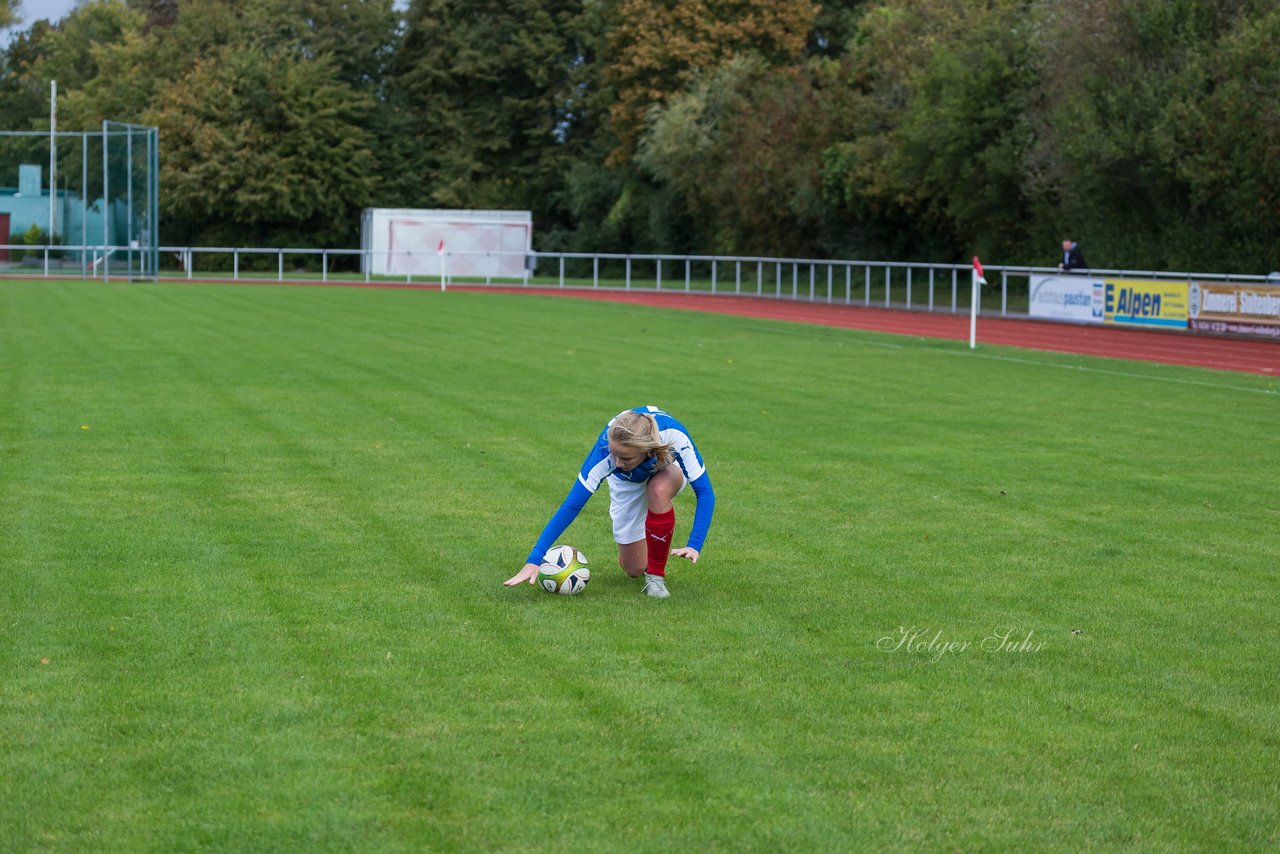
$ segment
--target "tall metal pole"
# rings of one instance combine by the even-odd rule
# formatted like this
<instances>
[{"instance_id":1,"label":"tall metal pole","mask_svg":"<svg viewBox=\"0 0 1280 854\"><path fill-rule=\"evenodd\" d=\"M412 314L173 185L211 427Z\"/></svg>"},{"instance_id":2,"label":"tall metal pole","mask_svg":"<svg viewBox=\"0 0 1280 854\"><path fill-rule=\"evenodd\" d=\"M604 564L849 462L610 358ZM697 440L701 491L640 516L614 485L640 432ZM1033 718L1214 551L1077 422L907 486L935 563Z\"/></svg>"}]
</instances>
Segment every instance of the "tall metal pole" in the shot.
<instances>
[{"instance_id":1,"label":"tall metal pole","mask_svg":"<svg viewBox=\"0 0 1280 854\"><path fill-rule=\"evenodd\" d=\"M134 272L133 267L134 251L133 221L134 217L133 198L133 175L132 171L133 145L133 129L130 125L126 134L126 241L127 275L130 282L134 281Z\"/></svg>"},{"instance_id":2,"label":"tall metal pole","mask_svg":"<svg viewBox=\"0 0 1280 854\"><path fill-rule=\"evenodd\" d=\"M149 191L148 210L148 220L151 248L151 273L158 281L159 275L159 244L158 193L159 175L158 152L158 128L152 128L148 134L151 155L148 170Z\"/></svg>"},{"instance_id":3,"label":"tall metal pole","mask_svg":"<svg viewBox=\"0 0 1280 854\"><path fill-rule=\"evenodd\" d=\"M103 254L101 260L103 265L104 283L109 282L109 243L110 239L109 230L110 211L109 188L108 131L108 121L103 119L103 196L102 200L103 212Z\"/></svg>"},{"instance_id":4,"label":"tall metal pole","mask_svg":"<svg viewBox=\"0 0 1280 854\"><path fill-rule=\"evenodd\" d=\"M81 132L82 154L82 213L80 243L82 247L80 253L82 275L84 279L88 268L88 236L87 232L88 214L88 177L87 162L89 157L88 148L88 132Z\"/></svg>"},{"instance_id":5,"label":"tall metal pole","mask_svg":"<svg viewBox=\"0 0 1280 854\"><path fill-rule=\"evenodd\" d=\"M49 228L47 239L51 245L56 229L55 209L56 189L56 112L57 80L50 80L50 156L49 179Z\"/></svg>"}]
</instances>

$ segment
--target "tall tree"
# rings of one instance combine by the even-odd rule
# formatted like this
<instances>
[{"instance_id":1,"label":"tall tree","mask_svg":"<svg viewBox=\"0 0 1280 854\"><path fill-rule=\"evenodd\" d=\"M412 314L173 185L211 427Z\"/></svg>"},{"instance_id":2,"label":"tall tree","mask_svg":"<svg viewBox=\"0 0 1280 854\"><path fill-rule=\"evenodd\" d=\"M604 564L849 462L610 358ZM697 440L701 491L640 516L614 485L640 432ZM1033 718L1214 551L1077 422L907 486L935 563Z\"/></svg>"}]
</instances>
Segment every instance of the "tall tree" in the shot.
<instances>
[{"instance_id":1,"label":"tall tree","mask_svg":"<svg viewBox=\"0 0 1280 854\"><path fill-rule=\"evenodd\" d=\"M376 91L381 86L396 47L399 18L390 0L254 0L240 4L245 27L257 42L273 49L291 49L306 58L328 55L333 58L341 79L355 86Z\"/></svg>"},{"instance_id":2,"label":"tall tree","mask_svg":"<svg viewBox=\"0 0 1280 854\"><path fill-rule=\"evenodd\" d=\"M1211 261L1221 269L1267 272L1280 268L1280 107L1274 94L1280 90L1280 65L1275 60L1275 48L1280 42L1280 9L1271 9L1254 16L1237 18L1209 50L1198 51L1187 74L1187 86L1167 104L1157 128L1159 151L1177 179L1185 184L1190 198L1182 214L1194 231L1167 251L1172 264L1185 269L1201 269Z\"/></svg>"},{"instance_id":3,"label":"tall tree","mask_svg":"<svg viewBox=\"0 0 1280 854\"><path fill-rule=\"evenodd\" d=\"M167 155L162 161L161 205L180 225L182 239L226 245L345 245L354 239L360 208L372 201L375 185L370 133L362 127L371 107L369 98L339 79L335 62L325 57L307 61L288 51L269 53L247 48L231 48L200 62L178 82L162 91L146 118L159 126Z\"/></svg>"},{"instance_id":4,"label":"tall tree","mask_svg":"<svg viewBox=\"0 0 1280 854\"><path fill-rule=\"evenodd\" d=\"M729 253L810 255L821 251L820 163L822 150L833 141L834 120L839 114L843 90L836 63L816 60L798 68L772 68L759 56L739 56L711 74L700 77L690 89L673 97L666 106L655 112L649 128L640 141L637 162L667 188L681 194L697 222L696 232L705 250Z\"/></svg>"},{"instance_id":5,"label":"tall tree","mask_svg":"<svg viewBox=\"0 0 1280 854\"><path fill-rule=\"evenodd\" d=\"M937 235L934 245L948 257L964 257L975 252L1013 260L1029 241L1031 209L1023 189L1024 162L1031 139L1025 109L1037 82L1025 29L1009 23L1020 19L1018 10L1009 9L1006 16L989 20L960 39L940 45L918 78L896 133L895 146L886 166L897 199L918 219L918 230L928 229Z\"/></svg>"},{"instance_id":6,"label":"tall tree","mask_svg":"<svg viewBox=\"0 0 1280 854\"><path fill-rule=\"evenodd\" d=\"M611 108L612 126L620 144L611 157L616 164L631 158L650 111L686 88L699 72L709 72L741 53L755 53L774 65L792 64L802 56L819 9L811 0L691 0L675 3L664 0L614 0L610 13L613 23L607 45L606 79L617 99Z\"/></svg>"},{"instance_id":7,"label":"tall tree","mask_svg":"<svg viewBox=\"0 0 1280 854\"><path fill-rule=\"evenodd\" d=\"M405 203L416 206L491 207L543 207L546 191L560 182L564 167L564 135L575 119L569 113L571 72L583 53L575 25L582 8L580 0L417 0L409 7L406 36L396 62L392 103L406 115L406 129L411 135L403 164Z\"/></svg>"},{"instance_id":8,"label":"tall tree","mask_svg":"<svg viewBox=\"0 0 1280 854\"><path fill-rule=\"evenodd\" d=\"M50 80L57 80L62 103L99 78L101 69L99 60L103 51L121 42L140 27L142 18L127 8L122 0L103 0L78 7L56 24L38 20L28 32L19 34L4 53L2 64L4 70L0 86L0 110L6 129L48 128L48 93ZM73 126L78 119L74 112L66 116Z\"/></svg>"},{"instance_id":9,"label":"tall tree","mask_svg":"<svg viewBox=\"0 0 1280 854\"><path fill-rule=\"evenodd\" d=\"M17 34L6 49L0 52L0 114L3 118L0 123L5 130L27 130L40 127L42 121L48 122L48 82L37 69L43 53L43 41L53 29L47 21L38 21L28 30Z\"/></svg>"},{"instance_id":10,"label":"tall tree","mask_svg":"<svg viewBox=\"0 0 1280 854\"><path fill-rule=\"evenodd\" d=\"M1021 120L1033 79L1029 66L1024 4L1018 0L999 0L977 5L944 0L886 0L868 7L860 23L859 37L843 60L851 95L842 121L843 137L824 152L823 175L824 217L831 250L864 256L959 258L969 251L1018 245L1024 210L1020 164L1028 138Z\"/></svg>"},{"instance_id":11,"label":"tall tree","mask_svg":"<svg viewBox=\"0 0 1280 854\"><path fill-rule=\"evenodd\" d=\"M49 79L59 79L61 126L95 127L104 118L161 122L165 228L176 239L248 242L351 242L362 204L524 207L534 210L540 245L549 248L847 254L943 259L977 248L1007 261L1045 263L1065 230L1082 237L1094 262L1124 266L1274 268L1280 216L1274 44L1280 41L1280 15L1273 0L887 0L687 0L413 0L403 22L390 0L101 0L82 4L57 24L37 21L0 51L0 113L7 128L45 128ZM0 0L0 15L18 5Z\"/></svg>"},{"instance_id":12,"label":"tall tree","mask_svg":"<svg viewBox=\"0 0 1280 854\"><path fill-rule=\"evenodd\" d=\"M65 115L89 127L106 118L154 122L162 126L162 207L166 233L185 241L207 239L221 242L349 245L355 238L361 205L375 204L378 184L377 132L387 126L382 90L386 63L396 42L398 19L389 0L350 3L345 0L179 0L130 0L131 26L119 37L94 44L90 53L98 73L65 94ZM125 5L115 0L107 5L123 11Z\"/></svg>"},{"instance_id":13,"label":"tall tree","mask_svg":"<svg viewBox=\"0 0 1280 854\"><path fill-rule=\"evenodd\" d=\"M1220 221L1241 224L1236 212L1222 209L1197 215L1193 189L1172 160L1170 109L1213 94L1199 58L1216 54L1218 42L1237 22L1253 18L1273 4L1248 0L1134 0L1100 3L1089 0L1064 0L1038 6L1033 19L1042 95L1028 107L1035 140L1028 162L1027 179L1030 192L1042 202L1041 219L1088 242L1090 260L1099 266L1198 267L1200 258L1210 258L1228 248L1212 238Z\"/></svg>"}]
</instances>

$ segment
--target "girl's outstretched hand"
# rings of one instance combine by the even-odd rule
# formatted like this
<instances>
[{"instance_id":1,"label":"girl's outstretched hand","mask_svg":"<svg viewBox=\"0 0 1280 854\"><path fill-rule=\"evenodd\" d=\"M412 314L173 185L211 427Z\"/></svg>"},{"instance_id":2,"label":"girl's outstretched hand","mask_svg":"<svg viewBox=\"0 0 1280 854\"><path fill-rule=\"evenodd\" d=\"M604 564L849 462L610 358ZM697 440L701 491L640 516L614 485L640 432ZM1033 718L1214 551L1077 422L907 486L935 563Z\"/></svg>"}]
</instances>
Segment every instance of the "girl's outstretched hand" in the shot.
<instances>
[{"instance_id":1,"label":"girl's outstretched hand","mask_svg":"<svg viewBox=\"0 0 1280 854\"><path fill-rule=\"evenodd\" d=\"M693 563L696 564L699 558L699 551L695 549L687 547L682 548L678 548L671 551L672 555L688 559Z\"/></svg>"},{"instance_id":2,"label":"girl's outstretched hand","mask_svg":"<svg viewBox=\"0 0 1280 854\"><path fill-rule=\"evenodd\" d=\"M524 582L531 584L535 583L539 568L538 564L527 563L517 574L504 582L504 586L514 586Z\"/></svg>"}]
</instances>

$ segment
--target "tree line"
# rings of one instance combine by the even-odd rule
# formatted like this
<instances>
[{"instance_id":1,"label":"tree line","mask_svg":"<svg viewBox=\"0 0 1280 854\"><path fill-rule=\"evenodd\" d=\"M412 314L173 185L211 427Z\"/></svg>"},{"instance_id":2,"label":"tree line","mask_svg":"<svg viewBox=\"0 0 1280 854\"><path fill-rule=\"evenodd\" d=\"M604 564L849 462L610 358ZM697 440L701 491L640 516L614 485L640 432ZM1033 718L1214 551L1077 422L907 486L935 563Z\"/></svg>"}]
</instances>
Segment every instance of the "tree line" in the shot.
<instances>
[{"instance_id":1,"label":"tree line","mask_svg":"<svg viewBox=\"0 0 1280 854\"><path fill-rule=\"evenodd\" d=\"M976 252L1001 263L1054 264L1063 237L1078 239L1095 266L1266 272L1280 264L1280 11L1274 0L615 0L412 0L402 12L384 0L92 0L56 24L30 21L0 54L0 129L48 129L48 80L58 79L60 128L94 128L106 117L160 127L162 239L167 243L257 246L355 246L363 207L517 208L534 211L537 248L545 250L724 253L955 261Z\"/></svg>"}]
</instances>

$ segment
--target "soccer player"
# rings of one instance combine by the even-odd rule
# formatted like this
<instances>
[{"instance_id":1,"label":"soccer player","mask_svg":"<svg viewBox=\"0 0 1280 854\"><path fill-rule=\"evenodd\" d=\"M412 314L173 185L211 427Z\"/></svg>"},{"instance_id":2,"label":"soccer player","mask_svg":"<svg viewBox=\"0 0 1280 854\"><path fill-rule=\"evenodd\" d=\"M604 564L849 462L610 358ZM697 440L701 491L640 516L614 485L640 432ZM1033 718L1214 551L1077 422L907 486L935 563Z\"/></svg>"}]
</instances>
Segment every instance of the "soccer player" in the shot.
<instances>
[{"instance_id":1,"label":"soccer player","mask_svg":"<svg viewBox=\"0 0 1280 854\"><path fill-rule=\"evenodd\" d=\"M697 563L711 522L716 497L701 457L685 427L665 412L651 405L620 413L606 425L584 461L577 480L545 528L522 569L503 584L535 583L542 557L569 526L603 481L609 483L610 511L621 567L632 578L644 577L643 593L661 599L670 596L665 583L665 571L669 553ZM696 511L686 547L670 550L670 541L676 519L672 501L688 482L696 495Z\"/></svg>"}]
</instances>

